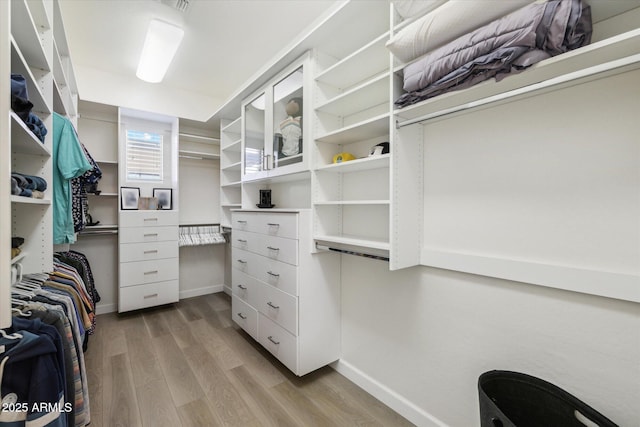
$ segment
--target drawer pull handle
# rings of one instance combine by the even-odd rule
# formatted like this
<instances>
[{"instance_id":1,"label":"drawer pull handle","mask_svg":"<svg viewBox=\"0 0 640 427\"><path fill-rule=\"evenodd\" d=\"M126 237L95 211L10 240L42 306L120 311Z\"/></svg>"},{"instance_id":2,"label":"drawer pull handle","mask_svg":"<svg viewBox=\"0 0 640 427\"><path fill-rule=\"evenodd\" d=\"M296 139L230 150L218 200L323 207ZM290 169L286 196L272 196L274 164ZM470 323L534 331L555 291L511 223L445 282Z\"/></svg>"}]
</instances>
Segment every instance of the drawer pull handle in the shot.
<instances>
[{"instance_id":1,"label":"drawer pull handle","mask_svg":"<svg viewBox=\"0 0 640 427\"><path fill-rule=\"evenodd\" d=\"M157 236L158 236L158 233L147 233L149 234L144 234L144 237Z\"/></svg>"},{"instance_id":2,"label":"drawer pull handle","mask_svg":"<svg viewBox=\"0 0 640 427\"><path fill-rule=\"evenodd\" d=\"M281 225L277 223L267 223L268 226L273 227L278 227Z\"/></svg>"},{"instance_id":3,"label":"drawer pull handle","mask_svg":"<svg viewBox=\"0 0 640 427\"><path fill-rule=\"evenodd\" d=\"M157 274L158 272L158 270L154 270L152 271L148 271L143 273L144 275L153 274Z\"/></svg>"},{"instance_id":4,"label":"drawer pull handle","mask_svg":"<svg viewBox=\"0 0 640 427\"><path fill-rule=\"evenodd\" d=\"M246 224L248 222L245 220L237 220L238 223L242 224Z\"/></svg>"},{"instance_id":5,"label":"drawer pull handle","mask_svg":"<svg viewBox=\"0 0 640 427\"><path fill-rule=\"evenodd\" d=\"M144 221L158 221L158 218L144 218Z\"/></svg>"},{"instance_id":6,"label":"drawer pull handle","mask_svg":"<svg viewBox=\"0 0 640 427\"><path fill-rule=\"evenodd\" d=\"M270 307L274 309L279 309L280 307L275 305L271 302L270 301L266 304Z\"/></svg>"},{"instance_id":7,"label":"drawer pull handle","mask_svg":"<svg viewBox=\"0 0 640 427\"><path fill-rule=\"evenodd\" d=\"M145 299L155 297L159 296L158 295L157 293L153 293L155 294L145 295L143 298Z\"/></svg>"},{"instance_id":8,"label":"drawer pull handle","mask_svg":"<svg viewBox=\"0 0 640 427\"><path fill-rule=\"evenodd\" d=\"M158 253L158 250L147 250L149 251L144 251L144 254L157 253Z\"/></svg>"},{"instance_id":9,"label":"drawer pull handle","mask_svg":"<svg viewBox=\"0 0 640 427\"><path fill-rule=\"evenodd\" d=\"M247 264L247 261L239 259L236 261L242 264Z\"/></svg>"},{"instance_id":10,"label":"drawer pull handle","mask_svg":"<svg viewBox=\"0 0 640 427\"><path fill-rule=\"evenodd\" d=\"M281 249L273 247L269 246L267 246L267 249L274 251L278 251Z\"/></svg>"},{"instance_id":11,"label":"drawer pull handle","mask_svg":"<svg viewBox=\"0 0 640 427\"><path fill-rule=\"evenodd\" d=\"M238 242L243 243L247 243L247 240L243 239L237 239Z\"/></svg>"},{"instance_id":12,"label":"drawer pull handle","mask_svg":"<svg viewBox=\"0 0 640 427\"><path fill-rule=\"evenodd\" d=\"M247 287L243 285L239 284L238 287L242 290L247 290Z\"/></svg>"},{"instance_id":13,"label":"drawer pull handle","mask_svg":"<svg viewBox=\"0 0 640 427\"><path fill-rule=\"evenodd\" d=\"M248 317L243 314L244 313L239 312L237 313L238 317L239 317L244 320L248 319L246 318Z\"/></svg>"},{"instance_id":14,"label":"drawer pull handle","mask_svg":"<svg viewBox=\"0 0 640 427\"><path fill-rule=\"evenodd\" d=\"M273 344L278 345L280 344L280 342L275 340L272 336L268 336L268 340L272 342Z\"/></svg>"},{"instance_id":15,"label":"drawer pull handle","mask_svg":"<svg viewBox=\"0 0 640 427\"><path fill-rule=\"evenodd\" d=\"M271 271L267 271L267 275L268 274L271 276L276 277L280 277L280 275L272 272Z\"/></svg>"}]
</instances>

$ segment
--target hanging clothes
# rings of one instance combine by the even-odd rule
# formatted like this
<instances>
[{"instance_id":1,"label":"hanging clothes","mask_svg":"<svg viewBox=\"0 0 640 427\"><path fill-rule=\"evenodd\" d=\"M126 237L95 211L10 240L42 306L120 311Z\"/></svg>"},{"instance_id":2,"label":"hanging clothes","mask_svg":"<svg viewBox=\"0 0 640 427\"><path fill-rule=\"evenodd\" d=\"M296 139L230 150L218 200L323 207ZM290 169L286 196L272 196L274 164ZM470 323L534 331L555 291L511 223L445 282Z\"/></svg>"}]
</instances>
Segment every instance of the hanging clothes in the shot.
<instances>
[{"instance_id":1,"label":"hanging clothes","mask_svg":"<svg viewBox=\"0 0 640 427\"><path fill-rule=\"evenodd\" d=\"M74 226L72 211L72 193L70 180L78 177L91 169L91 165L87 159L78 139L77 134L71 122L64 117L54 112L53 117L53 236L53 244L75 243Z\"/></svg>"},{"instance_id":2,"label":"hanging clothes","mask_svg":"<svg viewBox=\"0 0 640 427\"><path fill-rule=\"evenodd\" d=\"M102 172L98 165L89 152L84 144L80 143L86 157L92 168L79 177L75 178L71 180L72 196L72 214L74 225L74 231L78 232L84 229L87 223L88 207L89 209L87 193L96 192L97 184L102 177Z\"/></svg>"}]
</instances>

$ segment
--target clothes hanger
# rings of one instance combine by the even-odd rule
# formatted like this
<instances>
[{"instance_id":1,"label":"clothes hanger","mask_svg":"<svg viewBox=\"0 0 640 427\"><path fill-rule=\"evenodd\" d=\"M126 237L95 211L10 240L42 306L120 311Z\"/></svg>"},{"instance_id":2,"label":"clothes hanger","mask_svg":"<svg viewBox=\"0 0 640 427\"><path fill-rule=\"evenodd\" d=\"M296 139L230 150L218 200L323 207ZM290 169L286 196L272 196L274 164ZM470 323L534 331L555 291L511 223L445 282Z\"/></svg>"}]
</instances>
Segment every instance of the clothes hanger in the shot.
<instances>
[{"instance_id":1,"label":"clothes hanger","mask_svg":"<svg viewBox=\"0 0 640 427\"><path fill-rule=\"evenodd\" d=\"M8 334L2 329L0 329L0 336L1 336L7 339L20 339L24 337L22 335L18 333Z\"/></svg>"},{"instance_id":2,"label":"clothes hanger","mask_svg":"<svg viewBox=\"0 0 640 427\"><path fill-rule=\"evenodd\" d=\"M21 309L14 307L11 308L12 312L24 317L30 317L32 313L31 311L24 311L24 313Z\"/></svg>"}]
</instances>

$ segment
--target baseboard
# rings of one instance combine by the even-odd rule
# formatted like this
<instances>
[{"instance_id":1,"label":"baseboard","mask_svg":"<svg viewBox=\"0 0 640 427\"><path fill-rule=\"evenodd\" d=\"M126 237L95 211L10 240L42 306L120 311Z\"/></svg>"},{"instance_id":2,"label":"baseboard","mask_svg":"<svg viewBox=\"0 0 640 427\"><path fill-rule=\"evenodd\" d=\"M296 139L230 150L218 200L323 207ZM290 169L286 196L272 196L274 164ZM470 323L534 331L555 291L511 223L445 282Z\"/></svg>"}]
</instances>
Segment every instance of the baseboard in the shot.
<instances>
[{"instance_id":1,"label":"baseboard","mask_svg":"<svg viewBox=\"0 0 640 427\"><path fill-rule=\"evenodd\" d=\"M214 285L195 289L184 290L179 292L179 299L185 299L213 293L222 292L224 288L223 284L218 285Z\"/></svg>"},{"instance_id":2,"label":"baseboard","mask_svg":"<svg viewBox=\"0 0 640 427\"><path fill-rule=\"evenodd\" d=\"M340 360L329 365L334 369L364 390L373 396L417 426L432 427L448 427L445 423L423 410L394 391L369 376L349 363L342 360Z\"/></svg>"},{"instance_id":3,"label":"baseboard","mask_svg":"<svg viewBox=\"0 0 640 427\"><path fill-rule=\"evenodd\" d=\"M115 312L117 312L117 306L116 302L111 304L97 304L96 307L96 315L105 314Z\"/></svg>"},{"instance_id":4,"label":"baseboard","mask_svg":"<svg viewBox=\"0 0 640 427\"><path fill-rule=\"evenodd\" d=\"M232 288L229 286L225 284L224 286L223 284L224 288L223 291L230 296L232 295Z\"/></svg>"}]
</instances>

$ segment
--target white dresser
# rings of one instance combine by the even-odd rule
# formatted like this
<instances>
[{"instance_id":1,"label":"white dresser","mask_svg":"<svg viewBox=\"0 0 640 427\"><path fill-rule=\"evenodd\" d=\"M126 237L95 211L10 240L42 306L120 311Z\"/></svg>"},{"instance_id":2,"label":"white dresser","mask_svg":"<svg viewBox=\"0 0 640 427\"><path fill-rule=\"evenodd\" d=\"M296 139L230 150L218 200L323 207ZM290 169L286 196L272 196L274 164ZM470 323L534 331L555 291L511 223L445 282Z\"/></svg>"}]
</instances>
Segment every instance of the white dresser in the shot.
<instances>
[{"instance_id":1,"label":"white dresser","mask_svg":"<svg viewBox=\"0 0 640 427\"><path fill-rule=\"evenodd\" d=\"M338 359L340 355L340 256L332 253L313 253L311 233L311 210L298 210L237 210L232 212L232 311L234 321L297 375L301 376Z\"/></svg>"},{"instance_id":2,"label":"white dresser","mask_svg":"<svg viewBox=\"0 0 640 427\"><path fill-rule=\"evenodd\" d=\"M179 258L178 235L178 211L121 211L119 229L119 296L118 311L122 312L175 302L179 300Z\"/></svg>"}]
</instances>

